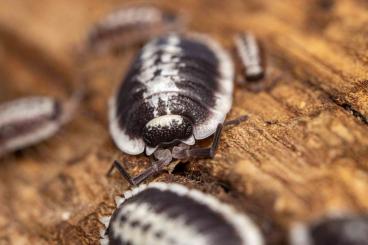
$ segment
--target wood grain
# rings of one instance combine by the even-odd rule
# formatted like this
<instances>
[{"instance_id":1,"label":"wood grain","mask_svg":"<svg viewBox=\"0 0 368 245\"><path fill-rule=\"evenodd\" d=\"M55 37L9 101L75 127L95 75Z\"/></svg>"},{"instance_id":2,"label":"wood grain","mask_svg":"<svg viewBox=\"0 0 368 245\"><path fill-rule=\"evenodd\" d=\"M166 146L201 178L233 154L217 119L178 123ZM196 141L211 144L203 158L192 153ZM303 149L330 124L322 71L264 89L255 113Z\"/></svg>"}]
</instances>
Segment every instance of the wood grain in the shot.
<instances>
[{"instance_id":1,"label":"wood grain","mask_svg":"<svg viewBox=\"0 0 368 245\"><path fill-rule=\"evenodd\" d=\"M363 212L368 209L368 113L367 24L368 18L366 2L357 0L238 1L180 0L174 3L170 1L157 1L158 5L185 13L190 20L188 29L211 34L230 50L234 33L252 30L263 43L267 54L268 79L277 81L268 90L258 93L251 92L240 86L236 86L230 119L242 114L248 114L250 119L236 127L228 128L222 136L219 150L214 160L198 160L179 165L172 174L164 173L152 181L180 182L210 193L246 212L261 226L269 244L285 244L286 231L294 222L312 219L337 209ZM137 174L150 164L145 156L129 156L119 152L112 142L107 129L107 101L122 77L137 48L133 47L117 55L91 56L81 62L77 55L83 46L85 35L94 22L111 10L121 5L121 1L106 1L88 0L62 1L2 0L0 11L0 102L21 96L38 94L49 95L64 99L84 81L87 86L87 94L74 121L62 129L58 135L43 143L0 160L0 244L97 244L102 226L98 221L99 216L110 214L114 207L114 197L129 187L117 174L107 179L105 175L113 159L127 160L129 172Z\"/></svg>"}]
</instances>

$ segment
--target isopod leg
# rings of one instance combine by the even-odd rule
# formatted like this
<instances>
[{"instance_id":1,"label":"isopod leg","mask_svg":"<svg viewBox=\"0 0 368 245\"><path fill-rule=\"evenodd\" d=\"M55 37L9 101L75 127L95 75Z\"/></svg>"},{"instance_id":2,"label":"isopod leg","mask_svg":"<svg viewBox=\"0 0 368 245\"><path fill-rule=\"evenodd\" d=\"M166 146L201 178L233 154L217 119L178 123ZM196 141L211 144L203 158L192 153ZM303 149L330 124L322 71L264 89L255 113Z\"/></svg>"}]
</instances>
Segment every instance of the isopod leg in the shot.
<instances>
[{"instance_id":1,"label":"isopod leg","mask_svg":"<svg viewBox=\"0 0 368 245\"><path fill-rule=\"evenodd\" d=\"M185 155L189 158L213 158L218 147L219 142L221 134L223 128L223 124L218 124L214 137L213 141L210 147L206 148L198 148L186 150L185 149L186 153Z\"/></svg>"},{"instance_id":2,"label":"isopod leg","mask_svg":"<svg viewBox=\"0 0 368 245\"><path fill-rule=\"evenodd\" d=\"M198 148L186 150L184 150L175 154L173 154L174 157L178 159L195 158L213 158L215 154L218 147L222 130L224 126L237 125L242 122L248 119L247 118L246 114L235 119L224 122L224 124L218 124L214 137L213 141L210 147L204 148Z\"/></svg>"}]
</instances>

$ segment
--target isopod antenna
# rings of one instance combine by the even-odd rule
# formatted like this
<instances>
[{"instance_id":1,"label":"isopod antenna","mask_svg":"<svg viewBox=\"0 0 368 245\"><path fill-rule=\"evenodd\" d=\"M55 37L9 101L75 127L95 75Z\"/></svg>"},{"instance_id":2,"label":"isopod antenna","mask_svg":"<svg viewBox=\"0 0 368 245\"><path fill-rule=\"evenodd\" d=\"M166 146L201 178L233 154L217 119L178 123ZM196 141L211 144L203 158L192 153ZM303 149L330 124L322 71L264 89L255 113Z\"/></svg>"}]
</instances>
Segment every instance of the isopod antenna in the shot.
<instances>
[{"instance_id":1,"label":"isopod antenna","mask_svg":"<svg viewBox=\"0 0 368 245\"><path fill-rule=\"evenodd\" d=\"M167 152L171 155L168 158L167 156L161 159L152 163L151 167L148 168L137 176L133 177L128 173L119 161L115 160L112 165L107 174L108 177L111 176L113 170L116 168L123 177L128 181L130 185L134 186L138 185L148 178L154 175L159 173L168 165L169 165L172 159L171 154L169 150L163 150L166 154Z\"/></svg>"}]
</instances>

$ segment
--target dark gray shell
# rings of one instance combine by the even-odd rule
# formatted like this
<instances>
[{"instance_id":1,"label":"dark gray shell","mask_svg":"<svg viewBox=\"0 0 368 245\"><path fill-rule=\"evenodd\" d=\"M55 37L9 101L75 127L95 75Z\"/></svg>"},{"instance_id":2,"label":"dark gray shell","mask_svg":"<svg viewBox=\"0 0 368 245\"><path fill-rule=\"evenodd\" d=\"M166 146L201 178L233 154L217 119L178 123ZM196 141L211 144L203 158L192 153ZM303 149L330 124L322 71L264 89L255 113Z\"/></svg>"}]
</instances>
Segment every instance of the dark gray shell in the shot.
<instances>
[{"instance_id":1,"label":"dark gray shell","mask_svg":"<svg viewBox=\"0 0 368 245\"><path fill-rule=\"evenodd\" d=\"M215 198L205 194L196 190L189 190L185 186L177 184L156 183L152 183L147 186L143 185L125 193L123 198L117 200L118 206L111 218L105 220L107 228L101 240L102 245L112 244L121 245L125 244L136 245L167 245L171 244L182 245L260 245L264 243L260 232L253 222L245 215L237 212L230 206L220 202Z\"/></svg>"},{"instance_id":2,"label":"dark gray shell","mask_svg":"<svg viewBox=\"0 0 368 245\"><path fill-rule=\"evenodd\" d=\"M329 244L338 245L368 245L368 215L339 215L337 216L333 216L322 219L307 225L300 224L295 226L292 230L290 234L291 245L325 245Z\"/></svg>"},{"instance_id":3,"label":"dark gray shell","mask_svg":"<svg viewBox=\"0 0 368 245\"><path fill-rule=\"evenodd\" d=\"M141 50L124 79L116 95L111 99L109 109L110 131L116 144L123 152L134 155L142 153L145 149L146 145L142 137L142 130L149 122L156 118L155 123L165 124L164 116L171 115L184 116L193 122L193 136L188 140L194 145L194 139L198 140L206 138L214 133L218 124L223 122L232 105L233 80L234 72L233 63L228 55L219 44L207 36L198 34L184 35L171 34L154 39Z\"/></svg>"}]
</instances>

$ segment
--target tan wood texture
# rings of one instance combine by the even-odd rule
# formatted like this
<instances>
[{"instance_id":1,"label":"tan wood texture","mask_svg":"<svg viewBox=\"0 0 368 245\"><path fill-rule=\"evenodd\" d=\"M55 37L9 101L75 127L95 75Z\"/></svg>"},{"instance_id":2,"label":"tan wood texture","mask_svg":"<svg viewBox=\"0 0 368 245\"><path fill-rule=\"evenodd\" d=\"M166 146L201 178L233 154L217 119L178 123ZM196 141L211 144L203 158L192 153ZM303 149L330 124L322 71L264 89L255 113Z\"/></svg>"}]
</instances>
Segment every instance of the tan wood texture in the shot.
<instances>
[{"instance_id":1,"label":"tan wood texture","mask_svg":"<svg viewBox=\"0 0 368 245\"><path fill-rule=\"evenodd\" d=\"M243 31L252 31L263 43L267 55L268 81L275 80L274 86L262 92L254 93L239 85L235 87L234 104L229 119L245 114L249 116L249 120L227 130L222 134L220 147L214 159L196 160L177 166L172 174L165 173L148 181L179 182L211 193L250 215L260 226L269 244L285 244L286 231L294 222L312 219L335 210L364 211L368 209L368 61L367 42L368 4L361 0L295 0L273 1L263 0L241 1L180 0L176 1L157 1L158 5L184 13L189 21L189 30L210 33L231 51L233 34ZM54 0L1 0L0 15L0 102L27 95L51 95L65 100L81 83L86 82L86 96L74 120L66 126L54 137L36 146L0 159L0 244L97 244L102 226L98 221L99 217L110 214L114 207L114 197L128 189L127 183L117 174L108 179L105 175L113 160L128 160L127 168L134 175L150 165L146 156L129 156L120 152L114 145L107 131L107 101L120 81L129 63L138 49L134 47L115 55L89 56L83 60L78 58L86 34L94 22L110 11L122 5L122 1L76 0L72 1ZM210 144L210 139L202 144Z\"/></svg>"}]
</instances>

